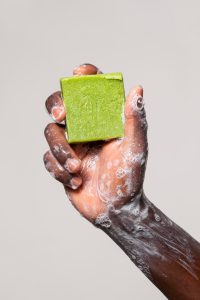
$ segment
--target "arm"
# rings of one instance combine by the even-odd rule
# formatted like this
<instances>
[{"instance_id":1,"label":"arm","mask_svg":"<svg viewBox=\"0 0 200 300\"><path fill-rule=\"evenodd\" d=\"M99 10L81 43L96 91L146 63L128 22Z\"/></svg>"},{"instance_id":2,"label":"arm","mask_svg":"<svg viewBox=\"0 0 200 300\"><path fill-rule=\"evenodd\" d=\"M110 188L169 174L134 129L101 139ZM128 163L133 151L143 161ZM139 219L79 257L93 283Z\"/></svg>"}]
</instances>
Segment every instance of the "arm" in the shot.
<instances>
[{"instance_id":1,"label":"arm","mask_svg":"<svg viewBox=\"0 0 200 300\"><path fill-rule=\"evenodd\" d=\"M143 193L138 199L125 205L118 211L112 210L109 212L110 226L106 227L103 224L99 225L122 249L129 257L136 266L165 294L168 299L175 300L200 300L200 244L196 241L187 233L173 222L148 200Z\"/></svg>"},{"instance_id":2,"label":"arm","mask_svg":"<svg viewBox=\"0 0 200 300\"><path fill-rule=\"evenodd\" d=\"M101 229L113 239L140 269L170 300L200 300L200 245L188 234L169 219L145 197L143 190L143 184L148 152L147 137L147 125L143 99L143 88L138 86L129 92L125 105L125 123L124 138L105 141L69 145L66 139L63 125L54 123L48 124L45 130L45 134L50 150L45 153L44 158L45 167L53 177L62 183L69 199L75 208L89 221L97 227ZM46 108L57 123L65 120L66 114L60 92L56 92L47 99ZM74 70L75 76L100 73L99 69L92 65L84 64Z\"/></svg>"}]
</instances>

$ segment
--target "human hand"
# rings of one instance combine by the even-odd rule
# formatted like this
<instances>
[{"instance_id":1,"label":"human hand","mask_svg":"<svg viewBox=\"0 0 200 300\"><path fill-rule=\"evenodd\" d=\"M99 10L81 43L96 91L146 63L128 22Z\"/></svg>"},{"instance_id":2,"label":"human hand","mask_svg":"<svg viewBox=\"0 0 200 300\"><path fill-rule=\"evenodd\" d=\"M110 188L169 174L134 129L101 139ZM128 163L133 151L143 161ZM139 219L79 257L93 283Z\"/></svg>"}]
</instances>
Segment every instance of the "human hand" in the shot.
<instances>
[{"instance_id":1,"label":"human hand","mask_svg":"<svg viewBox=\"0 0 200 300\"><path fill-rule=\"evenodd\" d=\"M49 123L45 129L45 136L51 149L44 154L44 163L46 168L54 178L63 183L67 196L78 211L86 218L93 223L100 224L107 226L107 213L110 208L118 209L128 202L140 197L143 191L143 185L147 156L147 126L143 100L143 90L141 86L137 86L130 91L126 99L125 106L125 133L124 137L105 141L73 144L69 145L65 136L64 125L58 124L65 120L66 113L60 91L56 92L46 100L46 107L56 123ZM74 69L73 74L77 76L101 73L99 69L92 65L88 64L84 64Z\"/></svg>"}]
</instances>

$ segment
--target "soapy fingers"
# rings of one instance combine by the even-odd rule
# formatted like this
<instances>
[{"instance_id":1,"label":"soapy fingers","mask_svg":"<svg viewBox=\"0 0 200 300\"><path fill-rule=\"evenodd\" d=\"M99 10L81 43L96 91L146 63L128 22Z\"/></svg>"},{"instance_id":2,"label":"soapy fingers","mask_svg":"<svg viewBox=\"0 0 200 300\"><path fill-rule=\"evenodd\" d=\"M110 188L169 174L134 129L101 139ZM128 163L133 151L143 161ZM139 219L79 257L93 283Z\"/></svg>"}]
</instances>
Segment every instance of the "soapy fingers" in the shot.
<instances>
[{"instance_id":1,"label":"soapy fingers","mask_svg":"<svg viewBox=\"0 0 200 300\"><path fill-rule=\"evenodd\" d=\"M59 123L65 120L66 114L66 113L62 98L61 97L61 93L62 92L58 91L52 94L52 95L48 97L45 103L46 108L48 112L55 122Z\"/></svg>"},{"instance_id":2,"label":"soapy fingers","mask_svg":"<svg viewBox=\"0 0 200 300\"><path fill-rule=\"evenodd\" d=\"M64 126L55 124L56 123L49 123L45 129L44 133L52 153L60 165L67 171L71 173L76 173L80 171L81 167L81 161L78 157L74 151L67 142L65 135L65 133Z\"/></svg>"},{"instance_id":3,"label":"soapy fingers","mask_svg":"<svg viewBox=\"0 0 200 300\"><path fill-rule=\"evenodd\" d=\"M64 169L59 163L54 156L50 150L45 153L43 158L45 166L48 172L57 180L64 184L64 186L68 187L74 190L76 190L82 183L82 178L79 176L74 176Z\"/></svg>"},{"instance_id":4,"label":"soapy fingers","mask_svg":"<svg viewBox=\"0 0 200 300\"><path fill-rule=\"evenodd\" d=\"M65 121L66 116L66 112L63 101L61 97L61 92L59 91L57 91L47 98L46 103L45 101L46 108L48 112L51 116L55 122L60 123L63 121ZM75 68L74 67L73 74L74 76L89 75L93 75L102 73L97 67L91 64L83 64L79 66Z\"/></svg>"},{"instance_id":5,"label":"soapy fingers","mask_svg":"<svg viewBox=\"0 0 200 300\"><path fill-rule=\"evenodd\" d=\"M140 86L136 86L135 88L131 89L126 99L125 108L125 135L128 139L128 140L134 144L137 152L140 152L147 153L147 124L143 98L143 88Z\"/></svg>"}]
</instances>

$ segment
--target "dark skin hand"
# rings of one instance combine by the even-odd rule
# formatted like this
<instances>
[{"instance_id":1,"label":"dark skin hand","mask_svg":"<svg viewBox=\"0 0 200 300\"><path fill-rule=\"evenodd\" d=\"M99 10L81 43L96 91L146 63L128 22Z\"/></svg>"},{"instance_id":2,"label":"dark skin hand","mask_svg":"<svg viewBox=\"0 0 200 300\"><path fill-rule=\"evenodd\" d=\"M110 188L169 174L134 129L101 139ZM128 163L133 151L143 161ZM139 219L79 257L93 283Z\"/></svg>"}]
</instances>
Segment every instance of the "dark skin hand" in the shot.
<instances>
[{"instance_id":1,"label":"dark skin hand","mask_svg":"<svg viewBox=\"0 0 200 300\"><path fill-rule=\"evenodd\" d=\"M60 124L66 117L67 113L60 92L56 92L46 100L46 107L56 123L48 124L45 130L45 136L50 148L44 155L45 166L52 176L62 183L68 197L77 210L88 220L108 234L152 282L165 294L168 299L185 300L191 299L200 300L200 244L167 217L146 198L143 191L143 184L148 150L147 139L147 126L143 100L143 90L141 86L137 86L128 93L125 105L125 134L123 138L96 142L73 144L69 145L64 131L64 125ZM102 73L99 69L90 64L84 64L74 69L73 75L78 76Z\"/></svg>"}]
</instances>

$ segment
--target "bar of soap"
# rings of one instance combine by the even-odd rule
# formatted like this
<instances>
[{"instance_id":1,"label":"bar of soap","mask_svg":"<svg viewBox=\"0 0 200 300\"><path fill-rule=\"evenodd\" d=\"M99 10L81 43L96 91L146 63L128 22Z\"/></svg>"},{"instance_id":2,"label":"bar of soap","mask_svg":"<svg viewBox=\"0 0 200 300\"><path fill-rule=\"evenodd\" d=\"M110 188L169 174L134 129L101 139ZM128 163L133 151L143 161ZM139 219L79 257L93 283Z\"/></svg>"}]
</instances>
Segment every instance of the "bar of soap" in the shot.
<instances>
[{"instance_id":1,"label":"bar of soap","mask_svg":"<svg viewBox=\"0 0 200 300\"><path fill-rule=\"evenodd\" d=\"M69 143L87 142L91 141L104 140L122 137L124 136L124 104L125 100L124 91L123 78L121 73L111 73L109 74L103 74L69 77L60 79L61 90L67 112L66 125L67 138Z\"/></svg>"}]
</instances>

